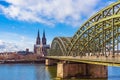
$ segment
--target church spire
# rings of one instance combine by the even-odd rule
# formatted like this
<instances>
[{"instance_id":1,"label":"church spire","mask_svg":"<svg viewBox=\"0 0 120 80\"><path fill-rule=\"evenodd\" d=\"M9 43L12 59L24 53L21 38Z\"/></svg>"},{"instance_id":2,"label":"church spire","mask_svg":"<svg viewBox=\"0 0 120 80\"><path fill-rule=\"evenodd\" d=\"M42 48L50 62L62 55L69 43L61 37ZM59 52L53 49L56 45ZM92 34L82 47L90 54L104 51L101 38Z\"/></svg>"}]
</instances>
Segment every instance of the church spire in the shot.
<instances>
[{"instance_id":1,"label":"church spire","mask_svg":"<svg viewBox=\"0 0 120 80\"><path fill-rule=\"evenodd\" d=\"M46 45L46 41L45 30L43 32L42 43L44 45Z\"/></svg>"},{"instance_id":2,"label":"church spire","mask_svg":"<svg viewBox=\"0 0 120 80\"><path fill-rule=\"evenodd\" d=\"M43 32L43 38L45 38L45 29Z\"/></svg>"},{"instance_id":3,"label":"church spire","mask_svg":"<svg viewBox=\"0 0 120 80\"><path fill-rule=\"evenodd\" d=\"M38 33L37 37L41 38L40 37L39 34L39 30L38 29Z\"/></svg>"},{"instance_id":4,"label":"church spire","mask_svg":"<svg viewBox=\"0 0 120 80\"><path fill-rule=\"evenodd\" d=\"M40 45L40 40L39 29L38 31L38 36L37 34L36 44L39 45Z\"/></svg>"}]
</instances>

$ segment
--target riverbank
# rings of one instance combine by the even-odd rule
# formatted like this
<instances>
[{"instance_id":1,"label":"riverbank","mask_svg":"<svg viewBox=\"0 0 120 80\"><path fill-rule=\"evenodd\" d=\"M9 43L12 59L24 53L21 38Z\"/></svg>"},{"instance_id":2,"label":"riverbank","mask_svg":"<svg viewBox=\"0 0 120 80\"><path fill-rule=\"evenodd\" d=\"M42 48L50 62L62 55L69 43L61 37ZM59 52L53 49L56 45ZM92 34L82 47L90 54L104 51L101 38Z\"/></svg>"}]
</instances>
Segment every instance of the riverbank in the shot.
<instances>
[{"instance_id":1,"label":"riverbank","mask_svg":"<svg viewBox=\"0 0 120 80\"><path fill-rule=\"evenodd\" d=\"M26 63L27 64L28 63L32 64L37 63L45 63L45 60L2 60L1 59L0 64L15 64L19 63L17 64L22 63Z\"/></svg>"}]
</instances>

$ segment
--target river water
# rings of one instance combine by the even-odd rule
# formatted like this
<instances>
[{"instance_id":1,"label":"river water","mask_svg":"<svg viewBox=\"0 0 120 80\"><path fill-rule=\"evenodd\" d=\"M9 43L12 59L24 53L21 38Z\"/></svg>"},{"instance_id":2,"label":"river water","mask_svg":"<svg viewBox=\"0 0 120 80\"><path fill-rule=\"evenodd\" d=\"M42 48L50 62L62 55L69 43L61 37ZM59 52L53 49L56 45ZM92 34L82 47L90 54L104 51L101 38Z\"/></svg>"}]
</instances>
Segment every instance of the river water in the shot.
<instances>
[{"instance_id":1,"label":"river water","mask_svg":"<svg viewBox=\"0 0 120 80\"><path fill-rule=\"evenodd\" d=\"M43 64L0 64L0 80L59 80L57 79L56 78L56 66L53 66L47 67ZM108 67L108 80L120 80L120 67ZM86 80L91 80L89 79L83 79ZM79 80L83 80L81 79L76 79ZM68 80L67 78L66 80ZM73 78L72 80L74 80Z\"/></svg>"}]
</instances>

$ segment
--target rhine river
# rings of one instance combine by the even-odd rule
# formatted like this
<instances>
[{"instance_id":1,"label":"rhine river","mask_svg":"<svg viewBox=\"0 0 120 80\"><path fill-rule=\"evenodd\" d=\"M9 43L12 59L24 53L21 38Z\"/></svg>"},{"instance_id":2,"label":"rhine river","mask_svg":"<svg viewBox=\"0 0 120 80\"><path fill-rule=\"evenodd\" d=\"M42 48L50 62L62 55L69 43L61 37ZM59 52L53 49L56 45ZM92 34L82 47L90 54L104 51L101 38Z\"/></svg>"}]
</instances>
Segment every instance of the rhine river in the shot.
<instances>
[{"instance_id":1,"label":"rhine river","mask_svg":"<svg viewBox=\"0 0 120 80\"><path fill-rule=\"evenodd\" d=\"M53 66L47 67L43 64L0 64L0 80L59 80L57 79L56 78L56 66ZM120 80L120 67L108 67L108 79L106 80ZM93 80L91 79L83 79L86 80ZM77 79L78 80L84 80L82 79ZM71 80L69 79L67 79L65 80ZM72 80L76 80L75 79L71 79Z\"/></svg>"}]
</instances>

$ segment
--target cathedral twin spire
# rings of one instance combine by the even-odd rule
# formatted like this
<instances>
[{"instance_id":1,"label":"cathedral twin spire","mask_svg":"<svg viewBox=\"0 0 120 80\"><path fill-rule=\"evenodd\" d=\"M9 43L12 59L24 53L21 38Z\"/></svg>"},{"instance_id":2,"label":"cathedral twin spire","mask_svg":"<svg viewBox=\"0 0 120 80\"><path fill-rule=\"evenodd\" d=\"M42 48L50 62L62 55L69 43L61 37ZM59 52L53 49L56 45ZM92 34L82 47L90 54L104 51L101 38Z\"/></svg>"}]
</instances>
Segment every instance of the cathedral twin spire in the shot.
<instances>
[{"instance_id":1,"label":"cathedral twin spire","mask_svg":"<svg viewBox=\"0 0 120 80\"><path fill-rule=\"evenodd\" d=\"M45 29L43 32L42 43L44 45L46 45L46 40L45 33Z\"/></svg>"},{"instance_id":2,"label":"cathedral twin spire","mask_svg":"<svg viewBox=\"0 0 120 80\"><path fill-rule=\"evenodd\" d=\"M40 45L40 41L41 43L40 39L39 30L38 31L38 36L37 34L36 44L39 45Z\"/></svg>"},{"instance_id":3,"label":"cathedral twin spire","mask_svg":"<svg viewBox=\"0 0 120 80\"><path fill-rule=\"evenodd\" d=\"M42 44L42 45L46 45L46 41L45 30L43 31ZM39 45L41 44L40 34L39 33L39 29L38 32L38 36L37 34L36 44Z\"/></svg>"}]
</instances>

